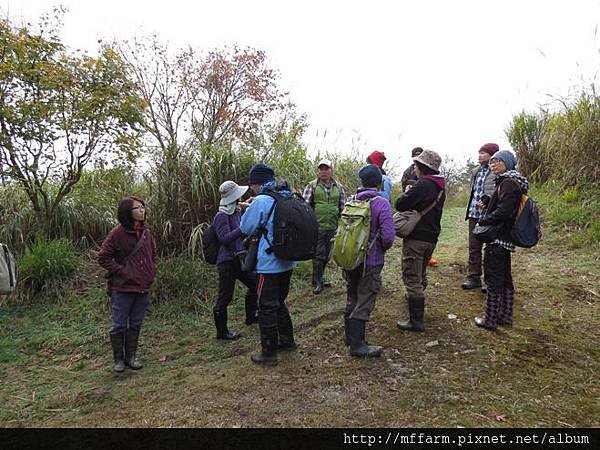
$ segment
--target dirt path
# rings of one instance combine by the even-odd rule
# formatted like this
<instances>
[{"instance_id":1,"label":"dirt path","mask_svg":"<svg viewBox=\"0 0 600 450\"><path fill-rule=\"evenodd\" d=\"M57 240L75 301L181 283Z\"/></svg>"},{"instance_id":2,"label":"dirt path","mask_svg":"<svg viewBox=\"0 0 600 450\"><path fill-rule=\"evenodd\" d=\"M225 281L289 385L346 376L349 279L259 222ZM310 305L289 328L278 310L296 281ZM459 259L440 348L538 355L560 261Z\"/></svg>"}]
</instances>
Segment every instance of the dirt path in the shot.
<instances>
[{"instance_id":1,"label":"dirt path","mask_svg":"<svg viewBox=\"0 0 600 450\"><path fill-rule=\"evenodd\" d=\"M299 270L289 301L300 347L298 351L280 355L280 364L274 368L259 367L249 362L249 353L258 347L258 329L242 327L240 301L234 308L234 327L245 332L245 338L235 343L217 343L206 311L179 311L162 307L148 320L142 352L147 364L142 371L119 377L107 371L109 360L104 335L106 321L101 308L80 307L90 325L82 330L78 346L60 339L60 333L2 371L6 381L2 388L0 400L9 405L2 417L1 426L190 426L194 427L331 426L599 426L599 321L596 259L562 249L557 242L546 241L532 251L520 251L513 261L517 296L514 328L494 334L474 327L471 319L483 311L484 295L459 289L465 270L465 228L460 207L445 210L443 234L435 255L442 263L431 270L426 315L426 333L400 333L395 322L405 316L398 247L388 254L382 292L367 331L369 341L385 347L384 357L372 361L350 357L342 341L342 309L344 305L344 286L337 272L329 271L335 285L316 298L310 293L305 268ZM54 314L47 318L52 324L62 324Z\"/></svg>"}]
</instances>

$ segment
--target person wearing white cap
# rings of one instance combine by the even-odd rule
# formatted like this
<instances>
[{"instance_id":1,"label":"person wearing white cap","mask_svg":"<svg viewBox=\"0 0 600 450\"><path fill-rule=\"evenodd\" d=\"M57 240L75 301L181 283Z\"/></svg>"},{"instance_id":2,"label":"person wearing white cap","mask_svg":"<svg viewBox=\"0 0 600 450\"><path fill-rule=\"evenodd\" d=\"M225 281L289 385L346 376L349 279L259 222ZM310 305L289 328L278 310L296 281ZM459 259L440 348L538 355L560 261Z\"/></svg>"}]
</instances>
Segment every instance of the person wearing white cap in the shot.
<instances>
[{"instance_id":1,"label":"person wearing white cap","mask_svg":"<svg viewBox=\"0 0 600 450\"><path fill-rule=\"evenodd\" d=\"M217 339L234 340L240 337L239 333L229 331L227 325L227 308L233 297L236 280L240 280L248 288L245 299L246 326L256 322L257 300L257 279L255 273L243 272L239 256L244 254L245 249L242 242L242 233L240 229L240 209L238 204L240 199L248 190L248 186L239 186L233 181L226 181L219 186L221 198L218 211L213 220L213 224L220 246L217 258L217 267L219 275L219 291L216 303L213 308L214 319L217 332Z\"/></svg>"},{"instance_id":2,"label":"person wearing white cap","mask_svg":"<svg viewBox=\"0 0 600 450\"><path fill-rule=\"evenodd\" d=\"M321 158L317 167L317 178L309 183L303 191L303 198L315 212L319 228L318 240L315 258L313 260L313 278L314 294L319 294L329 283L324 282L323 275L331 252L332 240L335 235L340 215L347 200L343 186L333 178L333 164L331 160Z\"/></svg>"}]
</instances>

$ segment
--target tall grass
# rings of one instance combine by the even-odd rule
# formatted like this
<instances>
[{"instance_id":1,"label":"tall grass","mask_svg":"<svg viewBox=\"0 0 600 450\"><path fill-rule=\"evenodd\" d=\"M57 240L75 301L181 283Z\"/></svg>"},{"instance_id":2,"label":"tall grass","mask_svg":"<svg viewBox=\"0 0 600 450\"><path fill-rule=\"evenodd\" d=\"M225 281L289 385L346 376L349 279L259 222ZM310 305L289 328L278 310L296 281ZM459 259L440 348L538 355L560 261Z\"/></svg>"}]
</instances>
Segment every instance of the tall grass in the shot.
<instances>
[{"instance_id":1,"label":"tall grass","mask_svg":"<svg viewBox=\"0 0 600 450\"><path fill-rule=\"evenodd\" d=\"M536 181L547 182L551 180L558 183L561 189L576 186L597 185L600 181L600 99L593 85L573 99L559 100L560 109L551 113L541 110L534 114L522 113L514 117L505 133L519 158L519 170Z\"/></svg>"}]
</instances>

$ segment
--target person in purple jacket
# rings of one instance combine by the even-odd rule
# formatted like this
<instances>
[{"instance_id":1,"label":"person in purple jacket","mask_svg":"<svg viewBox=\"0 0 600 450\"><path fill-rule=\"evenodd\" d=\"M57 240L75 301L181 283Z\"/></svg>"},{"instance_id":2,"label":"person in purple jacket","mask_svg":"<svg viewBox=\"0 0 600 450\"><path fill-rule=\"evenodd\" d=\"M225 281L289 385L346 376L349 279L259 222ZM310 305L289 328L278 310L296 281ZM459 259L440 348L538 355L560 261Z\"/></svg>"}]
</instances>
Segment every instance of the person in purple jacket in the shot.
<instances>
[{"instance_id":1,"label":"person in purple jacket","mask_svg":"<svg viewBox=\"0 0 600 450\"><path fill-rule=\"evenodd\" d=\"M435 151L425 150L413 158L417 182L413 185L408 185L405 193L396 200L396 209L401 212L410 210L423 211L430 206L434 205L427 213L423 215L410 235L403 239L402 254L402 276L405 287L405 296L409 311L409 321L398 321L397 326L404 331L424 331L424 319L425 290L427 286L427 267L437 243L441 228L441 220L445 196L445 178L438 174L442 159Z\"/></svg>"},{"instance_id":2,"label":"person in purple jacket","mask_svg":"<svg viewBox=\"0 0 600 450\"><path fill-rule=\"evenodd\" d=\"M381 196L379 192L382 184L382 171L376 166L370 163L359 171L362 187L358 189L354 198L363 201L370 200L371 218L369 245L365 263L352 270L345 270L344 274L347 284L347 301L344 315L346 342L350 347L351 356L368 357L379 357L382 352L382 347L367 345L365 341L366 324L374 308L377 295L381 287L381 274L384 263L384 254L393 244L395 237L394 225L391 206L388 200Z\"/></svg>"},{"instance_id":3,"label":"person in purple jacket","mask_svg":"<svg viewBox=\"0 0 600 450\"><path fill-rule=\"evenodd\" d=\"M248 186L239 186L233 181L226 181L218 188L221 195L219 210L212 221L220 246L217 258L217 268L219 275L219 293L213 309L213 313L217 334L217 339L228 340L234 340L240 337L239 333L229 331L227 324L227 308L233 297L236 280L240 280L248 289L245 298L245 322L247 326L257 321L257 279L255 273L243 271L240 259L245 253L240 226L240 209L239 200L248 191Z\"/></svg>"}]
</instances>

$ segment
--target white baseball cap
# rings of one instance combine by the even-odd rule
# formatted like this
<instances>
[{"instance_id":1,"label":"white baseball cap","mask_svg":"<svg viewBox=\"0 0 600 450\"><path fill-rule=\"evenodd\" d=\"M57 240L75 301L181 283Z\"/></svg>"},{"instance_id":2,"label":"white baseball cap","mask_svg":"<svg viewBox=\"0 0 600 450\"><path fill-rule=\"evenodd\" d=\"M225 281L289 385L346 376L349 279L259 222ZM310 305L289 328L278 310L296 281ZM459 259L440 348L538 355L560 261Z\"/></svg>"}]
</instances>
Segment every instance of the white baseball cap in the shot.
<instances>
[{"instance_id":1,"label":"white baseball cap","mask_svg":"<svg viewBox=\"0 0 600 450\"><path fill-rule=\"evenodd\" d=\"M321 165L325 165L329 167L329 168L333 168L333 164L331 160L327 159L321 159L318 163L317 167L320 167Z\"/></svg>"}]
</instances>

